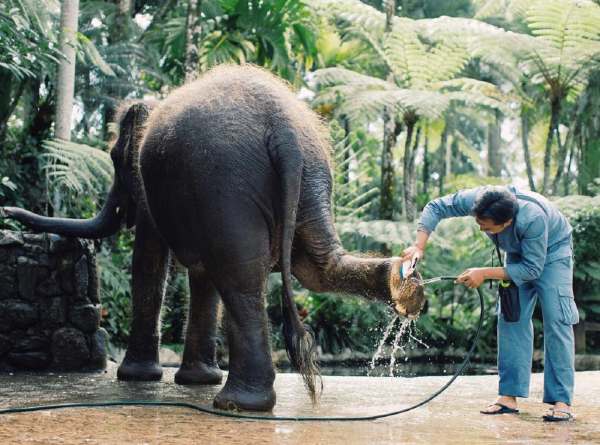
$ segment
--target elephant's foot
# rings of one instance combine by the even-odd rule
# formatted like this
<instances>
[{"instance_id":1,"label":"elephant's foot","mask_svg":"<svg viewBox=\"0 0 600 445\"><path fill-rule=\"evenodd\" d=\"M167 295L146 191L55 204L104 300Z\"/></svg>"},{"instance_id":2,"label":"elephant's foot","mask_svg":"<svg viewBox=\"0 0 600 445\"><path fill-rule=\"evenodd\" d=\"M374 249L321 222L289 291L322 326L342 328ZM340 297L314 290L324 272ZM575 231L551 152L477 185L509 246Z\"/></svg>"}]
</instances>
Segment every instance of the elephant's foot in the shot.
<instances>
[{"instance_id":1,"label":"elephant's foot","mask_svg":"<svg viewBox=\"0 0 600 445\"><path fill-rule=\"evenodd\" d=\"M201 384L220 384L223 379L223 374L217 364L208 364L198 361L190 363L183 363L175 375L175 383L182 385Z\"/></svg>"},{"instance_id":2,"label":"elephant's foot","mask_svg":"<svg viewBox=\"0 0 600 445\"><path fill-rule=\"evenodd\" d=\"M213 403L213 408L230 411L240 411L244 410L253 411L271 411L275 404L276 400L276 393L272 387L268 389L260 391L256 390L232 390L226 385L215 397Z\"/></svg>"},{"instance_id":3,"label":"elephant's foot","mask_svg":"<svg viewBox=\"0 0 600 445\"><path fill-rule=\"evenodd\" d=\"M158 361L158 360L134 361L126 357L117 370L117 377L119 380L130 381L157 381L161 379L163 374L163 370Z\"/></svg>"}]
</instances>

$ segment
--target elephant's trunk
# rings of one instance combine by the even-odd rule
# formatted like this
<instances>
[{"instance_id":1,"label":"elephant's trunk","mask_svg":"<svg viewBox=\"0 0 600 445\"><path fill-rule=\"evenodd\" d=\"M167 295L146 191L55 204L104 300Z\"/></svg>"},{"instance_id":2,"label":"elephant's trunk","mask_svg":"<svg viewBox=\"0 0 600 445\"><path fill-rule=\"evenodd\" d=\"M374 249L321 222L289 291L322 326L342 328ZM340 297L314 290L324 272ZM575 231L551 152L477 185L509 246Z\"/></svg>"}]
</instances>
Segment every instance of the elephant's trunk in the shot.
<instances>
[{"instance_id":1,"label":"elephant's trunk","mask_svg":"<svg viewBox=\"0 0 600 445\"><path fill-rule=\"evenodd\" d=\"M18 221L30 229L39 232L47 232L67 236L94 239L104 238L113 235L120 229L125 213L123 206L125 200L122 192L118 191L114 184L106 202L100 214L93 218L81 220L61 218L44 217L22 209L13 207L6 207L0 208L0 214L5 218L12 219Z\"/></svg>"}]
</instances>

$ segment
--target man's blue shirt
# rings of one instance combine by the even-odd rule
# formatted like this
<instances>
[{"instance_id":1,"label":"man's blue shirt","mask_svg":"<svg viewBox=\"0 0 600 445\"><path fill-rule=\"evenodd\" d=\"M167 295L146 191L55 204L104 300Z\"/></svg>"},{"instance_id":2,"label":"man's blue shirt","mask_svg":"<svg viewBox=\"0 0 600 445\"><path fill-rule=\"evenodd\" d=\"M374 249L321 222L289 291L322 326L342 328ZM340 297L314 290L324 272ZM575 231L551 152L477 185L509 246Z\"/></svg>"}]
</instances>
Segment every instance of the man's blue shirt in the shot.
<instances>
[{"instance_id":1,"label":"man's blue shirt","mask_svg":"<svg viewBox=\"0 0 600 445\"><path fill-rule=\"evenodd\" d=\"M513 185L507 185L506 189L517 197L519 208L518 213L510 225L497 235L488 234L488 237L507 253L505 269L510 279L520 286L524 282L534 280L539 277L545 265L563 258L572 256L571 234L572 228L566 219L550 201L536 193L517 190ZM473 189L460 190L454 194L433 200L426 205L418 224L434 232L440 220L453 217L474 216L472 207L476 197L490 186L486 186Z\"/></svg>"}]
</instances>

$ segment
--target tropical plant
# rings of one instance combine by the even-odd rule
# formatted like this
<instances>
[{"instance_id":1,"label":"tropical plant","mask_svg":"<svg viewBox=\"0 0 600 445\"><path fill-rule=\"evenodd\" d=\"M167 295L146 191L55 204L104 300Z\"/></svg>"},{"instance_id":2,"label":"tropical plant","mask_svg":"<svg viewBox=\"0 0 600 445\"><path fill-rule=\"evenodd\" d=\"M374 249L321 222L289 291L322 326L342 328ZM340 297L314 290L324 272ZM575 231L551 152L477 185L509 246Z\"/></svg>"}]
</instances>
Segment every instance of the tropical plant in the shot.
<instances>
[{"instance_id":1,"label":"tropical plant","mask_svg":"<svg viewBox=\"0 0 600 445\"><path fill-rule=\"evenodd\" d=\"M233 61L239 63L252 62L268 68L296 84L303 82L296 72L310 69L314 61L317 32L315 25L315 18L307 4L299 0L204 0L200 7L202 16L201 25L201 41L199 51L199 70L203 71L218 63L229 63ZM144 40L155 45L164 56L163 66L177 86L184 79L183 66L186 36L187 12L185 5L178 2L162 27L155 27L144 36Z\"/></svg>"},{"instance_id":2,"label":"tropical plant","mask_svg":"<svg viewBox=\"0 0 600 445\"><path fill-rule=\"evenodd\" d=\"M347 134L337 125L337 121L333 120L330 124L330 132L335 143L333 149L335 170L334 175L334 188L333 193L334 215L337 221L352 217L358 218L373 214L373 198L380 192L375 182L376 167L373 162L374 156L373 151L377 149L377 145L372 143L373 139L369 140L365 132L358 129Z\"/></svg>"},{"instance_id":3,"label":"tropical plant","mask_svg":"<svg viewBox=\"0 0 600 445\"><path fill-rule=\"evenodd\" d=\"M574 135L581 119L586 98L581 95L590 79L600 68L598 62L600 58L600 6L592 1L582 0L507 0L496 2L486 1L475 17L486 18L505 10L507 19L524 23L535 37L536 43L526 54L521 64L515 66L521 68L529 83L543 86L542 94L549 107L550 116L544 152L542 192L557 194L561 176L569 176L569 171L565 171L567 157L574 140ZM556 156L556 173L551 186L551 169L554 137L555 133L558 148ZM565 142L561 141L559 130L561 121L567 122L568 132ZM574 103L568 113L563 112L568 106L568 102ZM569 116L566 120L563 115Z\"/></svg>"},{"instance_id":4,"label":"tropical plant","mask_svg":"<svg viewBox=\"0 0 600 445\"><path fill-rule=\"evenodd\" d=\"M29 2L22 2L14 0L8 0L0 4L0 148L3 157L7 155L5 143L8 121L15 110L25 89L27 79L41 79L61 58L53 28L58 12L59 3L54 0L37 0Z\"/></svg>"},{"instance_id":5,"label":"tropical plant","mask_svg":"<svg viewBox=\"0 0 600 445\"><path fill-rule=\"evenodd\" d=\"M393 76L386 80L342 68L321 69L315 72L316 83L326 88L320 95L319 100L327 102L337 95L342 95L344 111L352 118L368 122L377 119L384 109L393 110L401 115L406 131L403 165L403 208L409 221L414 220L415 146L419 143L417 125L423 118L433 120L441 118L452 103L459 102L501 109L506 113L510 113L502 101L502 93L495 85L473 79L458 77L470 58L469 48L462 39L454 38L432 41L430 36L421 35L413 20L394 18L398 26L388 34L382 34L384 19L383 14L357 1L346 0L342 2L322 2L333 19L347 28L347 32L370 43L373 50L389 69ZM363 16L357 17L359 11Z\"/></svg>"},{"instance_id":6,"label":"tropical plant","mask_svg":"<svg viewBox=\"0 0 600 445\"><path fill-rule=\"evenodd\" d=\"M70 208L71 215L79 216L85 213L92 213L100 206L106 197L108 189L113 182L114 174L114 168L109 154L96 148L72 142L59 140L53 140L44 142L45 151L42 155L46 162L43 168L46 172L49 190L55 190L63 195Z\"/></svg>"},{"instance_id":7,"label":"tropical plant","mask_svg":"<svg viewBox=\"0 0 600 445\"><path fill-rule=\"evenodd\" d=\"M122 233L114 237L115 247L106 242L97 253L100 279L102 312L101 326L106 329L109 334L110 343L118 347L125 347L128 342L131 325L131 264L133 253L133 239L131 233Z\"/></svg>"},{"instance_id":8,"label":"tropical plant","mask_svg":"<svg viewBox=\"0 0 600 445\"><path fill-rule=\"evenodd\" d=\"M569 94L577 97L585 85L592 68L599 68L597 61L600 57L600 6L590 1L569 0L547 1L535 2L527 12L527 22L534 35L544 43L543 47L533 53L526 61L531 72L533 82L543 82L546 88L547 97L550 104L551 117L548 132L544 161L544 175L542 193L548 192L550 185L550 169L553 137L558 128L560 110L563 108L563 101ZM558 182L564 169L566 154L569 147L560 148L556 177ZM580 113L576 113L577 119Z\"/></svg>"}]
</instances>

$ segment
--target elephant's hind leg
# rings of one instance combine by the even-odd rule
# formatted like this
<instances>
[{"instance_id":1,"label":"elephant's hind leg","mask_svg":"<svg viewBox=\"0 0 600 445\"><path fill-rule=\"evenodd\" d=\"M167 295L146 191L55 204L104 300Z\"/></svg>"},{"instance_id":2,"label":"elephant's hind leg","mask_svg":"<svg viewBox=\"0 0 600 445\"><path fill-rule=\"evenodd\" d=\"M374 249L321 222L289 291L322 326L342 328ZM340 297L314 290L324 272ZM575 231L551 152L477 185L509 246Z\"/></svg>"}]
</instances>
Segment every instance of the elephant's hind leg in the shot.
<instances>
[{"instance_id":1,"label":"elephant's hind leg","mask_svg":"<svg viewBox=\"0 0 600 445\"><path fill-rule=\"evenodd\" d=\"M132 323L129 343L125 358L118 369L117 376L120 380L138 380L145 381L160 380L163 372L159 362L159 345L160 339L159 320L170 258L169 250L151 221L145 208L140 208L138 213L133 260L132 293Z\"/></svg>"},{"instance_id":2,"label":"elephant's hind leg","mask_svg":"<svg viewBox=\"0 0 600 445\"><path fill-rule=\"evenodd\" d=\"M218 366L216 358L216 335L218 322L220 315L220 296L212 283L204 272L190 268L188 272L190 288L190 302L184 351L181 365L175 376L175 382L179 384L218 384L222 382L223 374Z\"/></svg>"},{"instance_id":3,"label":"elephant's hind leg","mask_svg":"<svg viewBox=\"0 0 600 445\"><path fill-rule=\"evenodd\" d=\"M230 295L223 299L236 300L227 306L226 324L229 347L230 359L229 373L225 385L215 397L213 405L216 409L231 410L271 411L276 401L276 395L273 386L275 378L275 372L270 353L267 318L264 308L264 298L262 292L258 294L242 294Z\"/></svg>"},{"instance_id":4,"label":"elephant's hind leg","mask_svg":"<svg viewBox=\"0 0 600 445\"><path fill-rule=\"evenodd\" d=\"M255 248L247 251L259 254L254 259L227 265L220 263L219 275L214 282L219 291L226 310L226 327L229 349L229 371L226 383L214 400L214 407L226 410L243 410L270 411L275 404L276 397L273 385L275 378L275 372L270 352L269 327L266 313L264 296L266 288L269 268L268 243L258 242ZM254 239L259 238L256 233ZM238 258L243 256L238 254Z\"/></svg>"}]
</instances>

